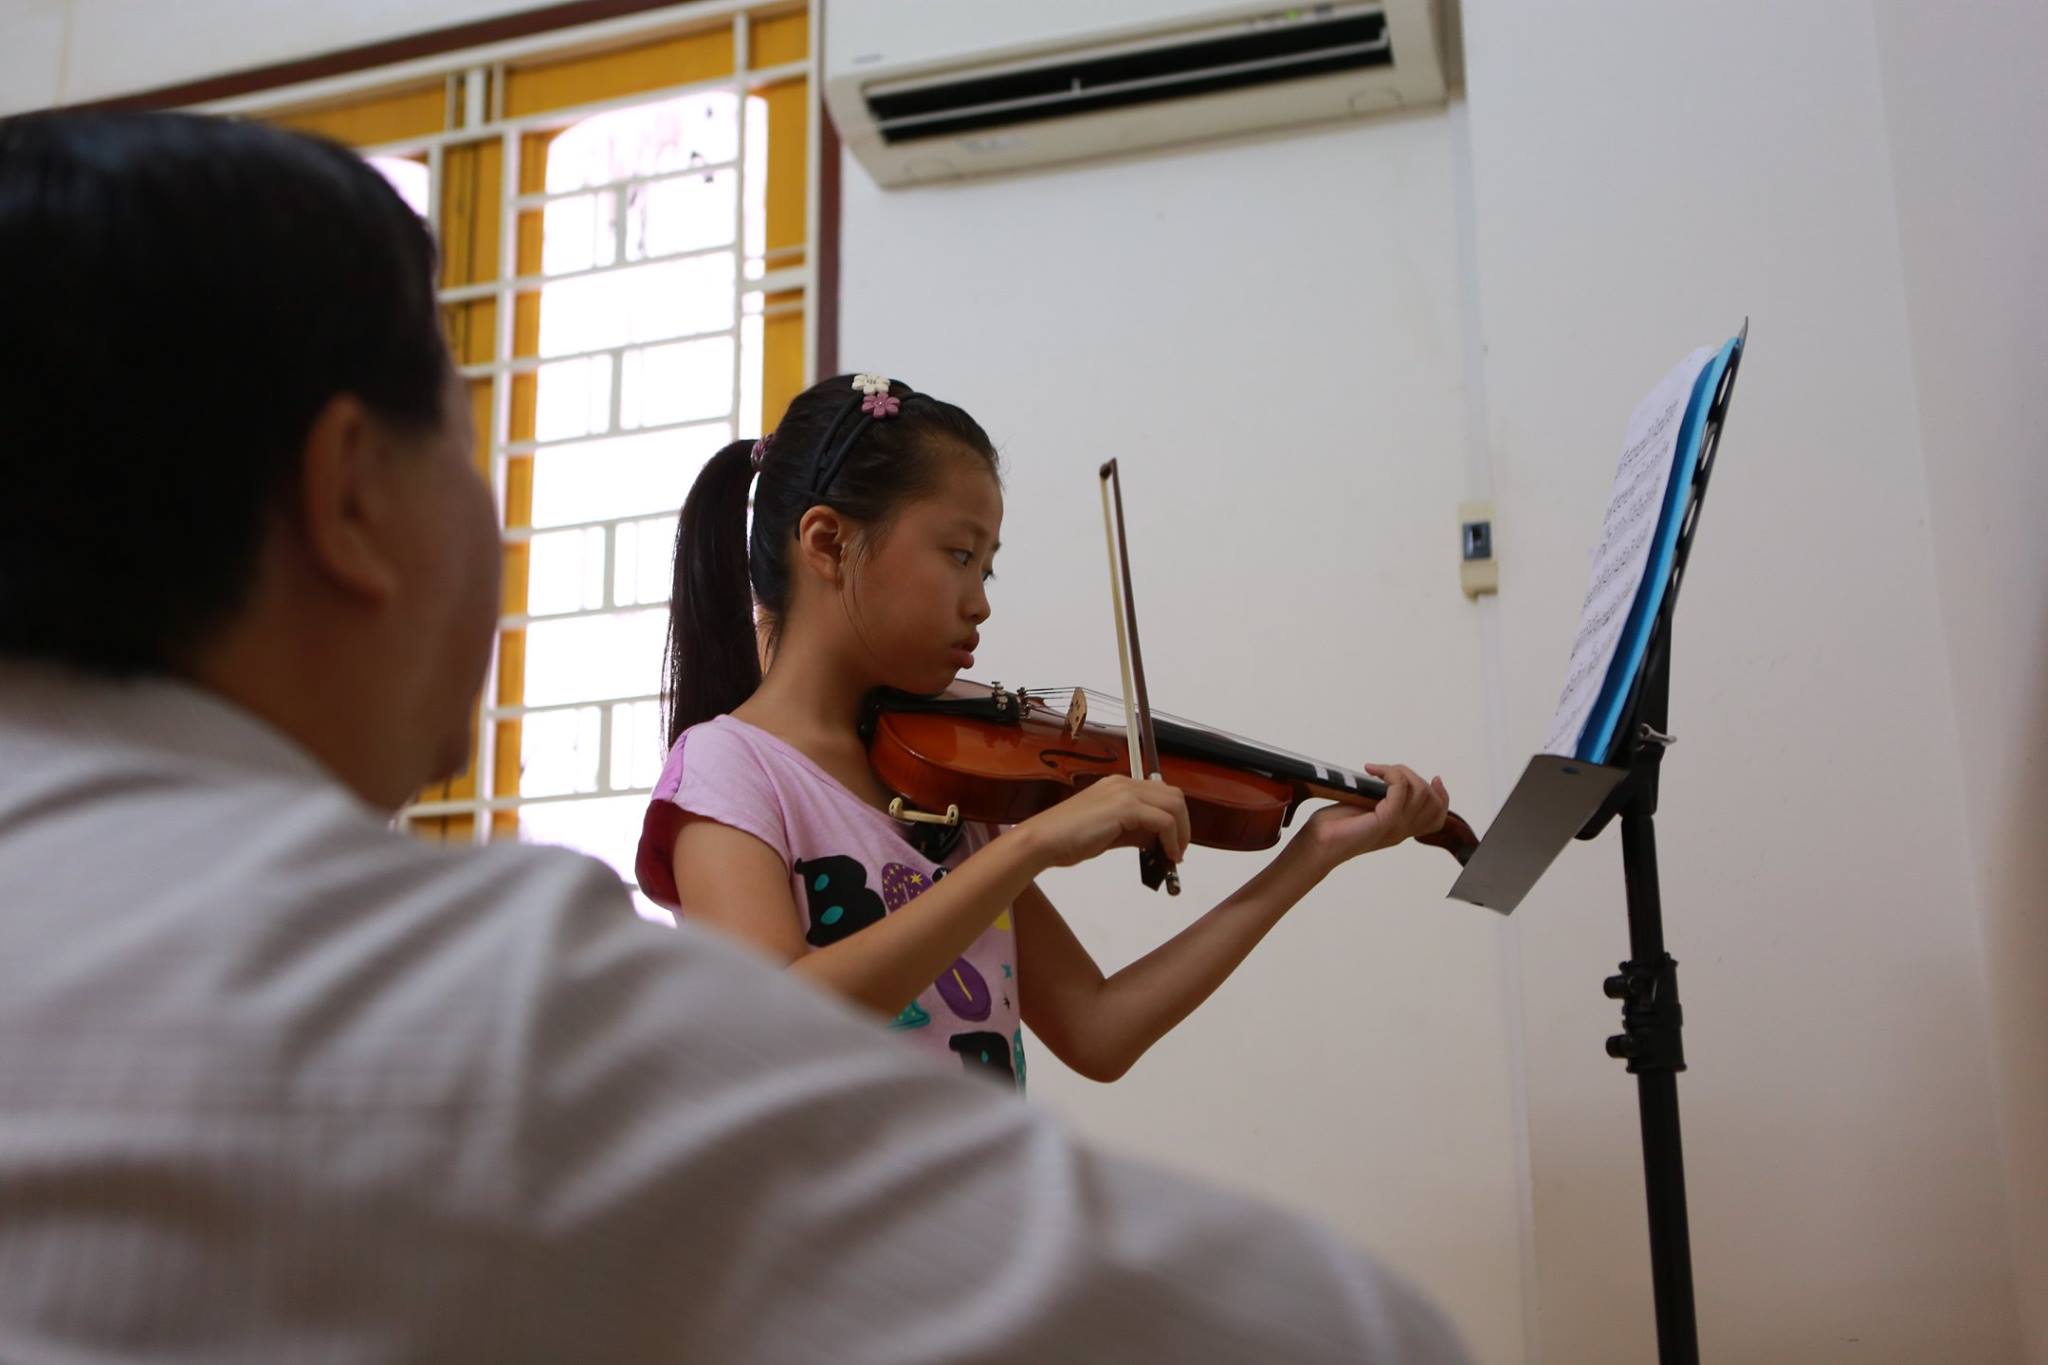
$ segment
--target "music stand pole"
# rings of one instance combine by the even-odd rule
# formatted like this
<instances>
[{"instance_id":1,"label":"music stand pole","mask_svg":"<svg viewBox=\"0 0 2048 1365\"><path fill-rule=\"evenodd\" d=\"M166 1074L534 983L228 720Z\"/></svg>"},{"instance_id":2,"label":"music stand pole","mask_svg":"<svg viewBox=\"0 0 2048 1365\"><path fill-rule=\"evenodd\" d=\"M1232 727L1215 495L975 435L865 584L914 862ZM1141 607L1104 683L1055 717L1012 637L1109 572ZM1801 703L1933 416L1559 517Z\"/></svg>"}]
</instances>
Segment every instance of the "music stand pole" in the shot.
<instances>
[{"instance_id":1,"label":"music stand pole","mask_svg":"<svg viewBox=\"0 0 2048 1365\"><path fill-rule=\"evenodd\" d=\"M1620 821L1631 957L1603 985L1608 997L1622 1002L1623 1031L1607 1040L1608 1055L1626 1061L1637 1082L1657 1334L1661 1365L1696 1365L1699 1359L1676 1073L1685 1069L1676 964L1664 945L1654 820L1662 755L1671 740L1663 731L1668 690L1669 615L1661 621L1631 728L1630 776L1614 792ZM1596 835L1607 818L1605 812L1587 829Z\"/></svg>"}]
</instances>

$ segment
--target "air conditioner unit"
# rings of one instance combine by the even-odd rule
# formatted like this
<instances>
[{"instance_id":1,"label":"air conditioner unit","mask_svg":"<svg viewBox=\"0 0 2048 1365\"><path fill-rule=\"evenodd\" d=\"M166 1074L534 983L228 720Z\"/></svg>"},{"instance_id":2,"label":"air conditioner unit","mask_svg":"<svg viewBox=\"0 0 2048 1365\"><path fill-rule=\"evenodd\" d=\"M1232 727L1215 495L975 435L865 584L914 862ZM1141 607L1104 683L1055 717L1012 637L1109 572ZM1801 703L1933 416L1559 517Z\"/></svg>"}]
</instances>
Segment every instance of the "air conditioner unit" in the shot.
<instances>
[{"instance_id":1,"label":"air conditioner unit","mask_svg":"<svg viewBox=\"0 0 2048 1365\"><path fill-rule=\"evenodd\" d=\"M1438 0L1389 0L1285 6L1173 0L825 0L825 97L841 137L880 184L897 185L951 179L1243 132L1442 103L1447 93Z\"/></svg>"}]
</instances>

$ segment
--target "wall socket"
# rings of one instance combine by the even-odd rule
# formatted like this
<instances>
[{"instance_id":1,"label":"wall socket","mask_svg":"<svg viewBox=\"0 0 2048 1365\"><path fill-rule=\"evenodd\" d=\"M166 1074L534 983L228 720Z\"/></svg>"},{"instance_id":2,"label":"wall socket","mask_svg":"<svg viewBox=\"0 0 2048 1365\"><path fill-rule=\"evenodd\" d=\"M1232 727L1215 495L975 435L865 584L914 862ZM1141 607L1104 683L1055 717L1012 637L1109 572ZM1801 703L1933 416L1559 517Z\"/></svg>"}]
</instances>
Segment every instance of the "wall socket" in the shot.
<instances>
[{"instance_id":1,"label":"wall socket","mask_svg":"<svg viewBox=\"0 0 2048 1365\"><path fill-rule=\"evenodd\" d=\"M1467 502L1459 504L1460 587L1469 600L1498 592L1498 565L1495 555L1495 525L1492 505L1488 502Z\"/></svg>"}]
</instances>

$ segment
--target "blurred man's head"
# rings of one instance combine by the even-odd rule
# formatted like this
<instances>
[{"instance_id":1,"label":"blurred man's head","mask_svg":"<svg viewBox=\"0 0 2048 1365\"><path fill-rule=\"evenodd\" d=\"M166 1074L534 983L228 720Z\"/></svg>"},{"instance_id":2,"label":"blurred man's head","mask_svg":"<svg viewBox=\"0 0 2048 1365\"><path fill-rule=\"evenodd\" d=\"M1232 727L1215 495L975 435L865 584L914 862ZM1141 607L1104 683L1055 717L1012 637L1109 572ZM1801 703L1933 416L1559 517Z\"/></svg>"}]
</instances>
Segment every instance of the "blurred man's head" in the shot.
<instances>
[{"instance_id":1,"label":"blurred man's head","mask_svg":"<svg viewBox=\"0 0 2048 1365\"><path fill-rule=\"evenodd\" d=\"M251 708L296 736L368 799L388 805L463 764L497 609L498 542L490 494L474 468L469 398L450 367L434 295L434 247L423 223L368 164L334 145L256 125L177 115L55 114L0 121L0 656L117 676L163 674L191 679Z\"/></svg>"}]
</instances>

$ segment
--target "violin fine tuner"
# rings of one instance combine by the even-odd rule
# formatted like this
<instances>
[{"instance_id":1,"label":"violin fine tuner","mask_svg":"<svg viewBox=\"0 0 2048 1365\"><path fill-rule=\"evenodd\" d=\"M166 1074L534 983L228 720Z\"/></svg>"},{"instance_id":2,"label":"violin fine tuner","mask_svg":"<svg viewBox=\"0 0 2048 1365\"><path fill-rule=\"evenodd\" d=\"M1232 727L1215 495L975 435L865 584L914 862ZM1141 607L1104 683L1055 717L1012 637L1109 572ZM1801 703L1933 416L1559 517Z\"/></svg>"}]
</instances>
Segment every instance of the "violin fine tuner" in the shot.
<instances>
[{"instance_id":1,"label":"violin fine tuner","mask_svg":"<svg viewBox=\"0 0 2048 1365\"><path fill-rule=\"evenodd\" d=\"M962 820L958 804L949 805L944 815L917 810L906 805L901 796L893 798L886 812L893 819L907 823L957 827Z\"/></svg>"}]
</instances>

